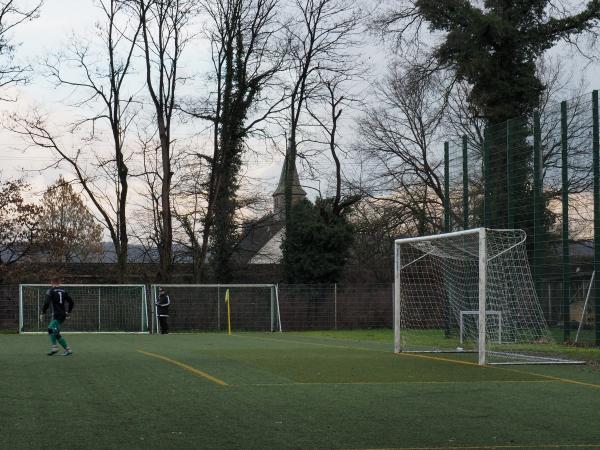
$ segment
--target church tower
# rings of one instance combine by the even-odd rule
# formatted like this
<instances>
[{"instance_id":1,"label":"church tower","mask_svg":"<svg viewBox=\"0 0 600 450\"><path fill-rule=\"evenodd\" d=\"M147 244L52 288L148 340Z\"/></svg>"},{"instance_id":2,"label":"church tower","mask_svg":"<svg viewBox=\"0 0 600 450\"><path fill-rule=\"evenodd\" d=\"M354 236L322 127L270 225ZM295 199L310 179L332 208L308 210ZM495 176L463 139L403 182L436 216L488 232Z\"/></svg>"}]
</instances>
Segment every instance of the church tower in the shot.
<instances>
[{"instance_id":1,"label":"church tower","mask_svg":"<svg viewBox=\"0 0 600 450\"><path fill-rule=\"evenodd\" d=\"M282 221L285 217L285 186L286 162L284 162L278 186L272 195L274 200L274 214ZM294 169L292 179L292 205L297 203L306 198L306 193L300 184L298 173L295 166Z\"/></svg>"}]
</instances>

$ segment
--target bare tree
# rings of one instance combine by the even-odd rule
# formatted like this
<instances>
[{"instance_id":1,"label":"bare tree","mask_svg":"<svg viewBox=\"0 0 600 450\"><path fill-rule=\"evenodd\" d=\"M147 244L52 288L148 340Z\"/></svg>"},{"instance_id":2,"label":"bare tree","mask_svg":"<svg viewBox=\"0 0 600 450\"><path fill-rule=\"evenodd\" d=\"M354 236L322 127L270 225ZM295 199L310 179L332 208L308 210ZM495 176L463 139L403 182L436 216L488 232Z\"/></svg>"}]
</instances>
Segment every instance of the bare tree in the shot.
<instances>
[{"instance_id":1,"label":"bare tree","mask_svg":"<svg viewBox=\"0 0 600 450\"><path fill-rule=\"evenodd\" d=\"M322 138L313 142L326 146L334 162L334 170L335 188L332 206L333 216L340 216L350 206L360 200L360 195L342 195L342 166L339 154L341 150L339 140L339 128L344 110L352 108L354 103L359 103L359 99L346 89L346 85L353 81L358 75L357 71L350 69L342 74L328 74L329 78L324 79L321 75L320 85L321 85L320 93L307 102L307 111L318 126L321 131ZM317 111L323 109L321 113Z\"/></svg>"},{"instance_id":2,"label":"bare tree","mask_svg":"<svg viewBox=\"0 0 600 450\"><path fill-rule=\"evenodd\" d=\"M387 80L376 89L378 106L369 110L364 118L359 122L360 143L358 148L364 159L369 177L361 182L364 193L373 199L386 202L396 206L397 216L402 217L406 227L404 233L420 233L438 231L441 227L441 214L444 197L440 168L443 162L441 151L433 145L439 138L440 126L447 103L447 87L435 72L424 78L420 71L402 70L394 65Z\"/></svg>"},{"instance_id":3,"label":"bare tree","mask_svg":"<svg viewBox=\"0 0 600 450\"><path fill-rule=\"evenodd\" d=\"M191 257L192 263L192 274L194 283L200 283L204 280L202 271L204 266L204 262L202 254L203 245L200 239L202 234L202 225L206 216L206 208L204 207L206 198L204 187L206 183L201 178L197 177L195 171L192 170L182 175L182 182L183 186L175 193L174 210L174 216L181 227L185 239L181 239L178 243L187 250L187 254Z\"/></svg>"},{"instance_id":4,"label":"bare tree","mask_svg":"<svg viewBox=\"0 0 600 450\"><path fill-rule=\"evenodd\" d=\"M356 43L356 34L359 21L359 12L354 1L350 0L294 0L292 13L296 19L291 21L287 28L288 39L290 43L289 56L289 76L290 84L289 91L288 124L289 131L285 161L286 174L285 193L285 205L286 227L291 227L292 186L298 152L299 132L307 100L315 91L324 75L326 79L333 74L339 74L347 70L352 59L352 50Z\"/></svg>"},{"instance_id":5,"label":"bare tree","mask_svg":"<svg viewBox=\"0 0 600 450\"><path fill-rule=\"evenodd\" d=\"M92 112L75 122L71 128L72 132L85 131L85 141L99 143L106 141L101 125L105 123L108 127L112 151L109 158L100 157L96 167L98 173L88 174L80 167L75 171L81 184L97 209L103 223L108 231L116 252L119 278L121 282L125 278L128 252L127 205L129 186L129 172L128 161L132 155L125 150L127 133L137 113L133 96L126 94L126 80L131 74L135 42L141 30L140 22L130 22L123 0L98 0L98 5L103 15L103 22L97 24L96 38L100 45L94 45L74 37L68 50L52 56L46 60L45 65L50 77L58 87L69 87L82 96L74 102L80 112L88 107ZM111 195L102 188L94 188L90 178L97 177L99 172L103 172L113 187ZM72 166L79 163L79 157L60 157ZM75 70L77 75L70 75Z\"/></svg>"},{"instance_id":6,"label":"bare tree","mask_svg":"<svg viewBox=\"0 0 600 450\"><path fill-rule=\"evenodd\" d=\"M280 5L280 0L213 0L202 2L203 11L211 18L207 34L211 44L215 86L215 91L209 98L194 105L187 111L194 116L210 121L213 125L213 156L197 154L198 162L209 166L209 176L206 188L206 206L198 265L200 277L210 241L212 242L217 280L226 281L230 276L230 261L238 236L235 218L239 204L237 196L240 185L240 172L247 139L264 131L259 126L279 111L282 100L281 96L267 97L283 64L282 52L278 47L278 36L277 9Z\"/></svg>"},{"instance_id":7,"label":"bare tree","mask_svg":"<svg viewBox=\"0 0 600 450\"><path fill-rule=\"evenodd\" d=\"M17 62L15 53L16 45L12 40L11 34L15 28L24 23L35 19L39 16L40 10L44 2L40 0L28 6L21 6L21 2L14 0L0 0L0 88L4 88L26 82L28 78L29 67L23 66ZM11 98L3 92L0 96L0 100L11 100Z\"/></svg>"},{"instance_id":8,"label":"bare tree","mask_svg":"<svg viewBox=\"0 0 600 450\"><path fill-rule=\"evenodd\" d=\"M144 256L150 261L160 263L160 248L162 236L161 203L161 192L162 186L160 174L160 161L161 147L156 137L156 129L154 134L147 130L138 130L138 145L140 149L142 169L140 173L135 175L142 180L144 188L142 192L145 201L137 206L138 216L136 223L135 237L144 250ZM159 252L158 258L155 257L157 248Z\"/></svg>"},{"instance_id":9,"label":"bare tree","mask_svg":"<svg viewBox=\"0 0 600 450\"><path fill-rule=\"evenodd\" d=\"M176 90L183 79L179 73L182 54L190 38L186 28L196 11L196 2L189 0L131 0L141 25L141 44L143 49L146 77L146 84L153 108L155 122L158 133L161 167L160 176L161 186L159 219L160 223L160 236L159 249L160 261L159 280L167 281L171 278L173 259L173 228L171 194L173 174L171 160L173 150L172 123L176 109Z\"/></svg>"}]
</instances>

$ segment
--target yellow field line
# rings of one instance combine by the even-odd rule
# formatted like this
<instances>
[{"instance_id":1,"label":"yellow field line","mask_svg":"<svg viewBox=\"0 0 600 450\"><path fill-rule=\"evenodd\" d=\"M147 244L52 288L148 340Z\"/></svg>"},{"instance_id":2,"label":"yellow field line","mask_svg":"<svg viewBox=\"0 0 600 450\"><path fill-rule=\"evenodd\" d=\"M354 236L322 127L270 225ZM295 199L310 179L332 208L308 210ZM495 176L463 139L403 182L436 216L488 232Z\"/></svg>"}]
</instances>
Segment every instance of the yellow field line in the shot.
<instances>
[{"instance_id":1,"label":"yellow field line","mask_svg":"<svg viewBox=\"0 0 600 450\"><path fill-rule=\"evenodd\" d=\"M588 383L570 379L548 375L541 374L534 372L523 371L521 370L503 367L480 366L476 363L469 362L440 357L436 357L423 355L400 353L399 355L405 356L444 361L449 362L453 362L458 364L473 365L480 367L507 371L534 376L540 377L548 380L570 384L580 385L582 386L596 388L600 389L600 385L598 384Z\"/></svg>"},{"instance_id":2,"label":"yellow field line","mask_svg":"<svg viewBox=\"0 0 600 450\"><path fill-rule=\"evenodd\" d=\"M483 380L481 381L410 381L388 382L303 382L281 383L256 383L240 384L236 386L294 386L299 385L304 386L317 385L407 385L436 384L440 385L444 384L448 384L499 383L507 384L526 383L550 383L559 382L556 380Z\"/></svg>"},{"instance_id":3,"label":"yellow field line","mask_svg":"<svg viewBox=\"0 0 600 450\"><path fill-rule=\"evenodd\" d=\"M219 385L224 386L228 386L227 383L207 373L188 365L183 363L158 354L148 352L138 349L137 351L142 354L162 360L178 366L192 373L208 380Z\"/></svg>"},{"instance_id":4,"label":"yellow field line","mask_svg":"<svg viewBox=\"0 0 600 450\"><path fill-rule=\"evenodd\" d=\"M564 383L572 384L600 389L600 385L578 381L570 379L541 374L502 367L490 366L481 366L477 363L441 357L417 354L413 353L398 353L399 356L418 358L452 363L473 366L488 369L505 370L517 373L530 375ZM302 344L314 345L319 346L335 348L349 349L387 353L387 351L375 349L322 343L318 343L307 341L300 341L285 339L264 338L252 336L244 336L254 339Z\"/></svg>"},{"instance_id":5,"label":"yellow field line","mask_svg":"<svg viewBox=\"0 0 600 450\"><path fill-rule=\"evenodd\" d=\"M487 445L479 446L455 446L433 447L417 447L395 448L364 449L367 450L476 450L499 449L553 449L582 448L589 448L596 449L600 448L600 444L538 444L536 445L501 445L485 446Z\"/></svg>"},{"instance_id":6,"label":"yellow field line","mask_svg":"<svg viewBox=\"0 0 600 450\"><path fill-rule=\"evenodd\" d=\"M424 355L412 353L401 353L396 354L399 356L410 357L424 359L439 361L450 362L452 363L465 365L474 366L481 368L490 368L487 366L481 366L477 363L466 361L447 358L435 356Z\"/></svg>"},{"instance_id":7,"label":"yellow field line","mask_svg":"<svg viewBox=\"0 0 600 450\"><path fill-rule=\"evenodd\" d=\"M570 379L547 375L531 372L523 371L516 369L507 368L503 367L502 368L498 367L497 369L509 371L522 374L526 374L538 376L550 380L557 381L569 384L573 384L578 385L600 389L600 384L588 383Z\"/></svg>"},{"instance_id":8,"label":"yellow field line","mask_svg":"<svg viewBox=\"0 0 600 450\"><path fill-rule=\"evenodd\" d=\"M348 346L333 344L322 343L298 340L286 339L267 338L254 336L235 334L231 336L246 337L252 339L281 342L284 343L306 344L310 345L326 347L357 350L366 351L371 351L381 353L389 353L389 350L384 350L369 348L360 347Z\"/></svg>"}]
</instances>

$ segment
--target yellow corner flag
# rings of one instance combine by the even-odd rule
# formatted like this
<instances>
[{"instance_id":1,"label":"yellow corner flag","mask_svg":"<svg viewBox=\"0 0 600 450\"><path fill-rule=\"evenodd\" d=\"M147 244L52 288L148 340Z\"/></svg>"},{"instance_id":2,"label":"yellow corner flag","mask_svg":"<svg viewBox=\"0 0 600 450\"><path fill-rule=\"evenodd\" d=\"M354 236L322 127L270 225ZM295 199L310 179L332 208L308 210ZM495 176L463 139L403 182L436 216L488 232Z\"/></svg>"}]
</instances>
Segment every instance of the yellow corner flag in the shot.
<instances>
[{"instance_id":1,"label":"yellow corner flag","mask_svg":"<svg viewBox=\"0 0 600 450\"><path fill-rule=\"evenodd\" d=\"M230 305L230 294L229 289L227 289L225 295L225 302L227 305L227 317L228 331L228 335L231 335L231 324Z\"/></svg>"}]
</instances>

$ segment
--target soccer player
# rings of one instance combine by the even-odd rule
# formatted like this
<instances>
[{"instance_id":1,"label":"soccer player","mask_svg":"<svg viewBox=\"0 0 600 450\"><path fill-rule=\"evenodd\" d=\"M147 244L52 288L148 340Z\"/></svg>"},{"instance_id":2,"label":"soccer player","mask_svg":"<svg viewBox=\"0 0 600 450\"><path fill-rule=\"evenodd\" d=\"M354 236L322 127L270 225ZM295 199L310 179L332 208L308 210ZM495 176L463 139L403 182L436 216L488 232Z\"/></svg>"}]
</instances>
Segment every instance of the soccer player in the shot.
<instances>
[{"instance_id":1,"label":"soccer player","mask_svg":"<svg viewBox=\"0 0 600 450\"><path fill-rule=\"evenodd\" d=\"M159 333L164 334L168 334L168 323L170 299L169 295L165 291L163 287L159 287L159 296L156 302L157 310L157 314L159 322Z\"/></svg>"},{"instance_id":2,"label":"soccer player","mask_svg":"<svg viewBox=\"0 0 600 450\"><path fill-rule=\"evenodd\" d=\"M68 319L73 308L73 300L64 288L60 287L60 279L51 279L51 287L47 292L40 319L43 320L47 310L51 305L52 311L52 319L48 326L48 332L51 342L51 348L47 355L51 356L58 352L57 341L63 347L64 351L63 356L67 356L72 355L72 350L67 344L66 339L60 335L60 327L64 320Z\"/></svg>"}]
</instances>

